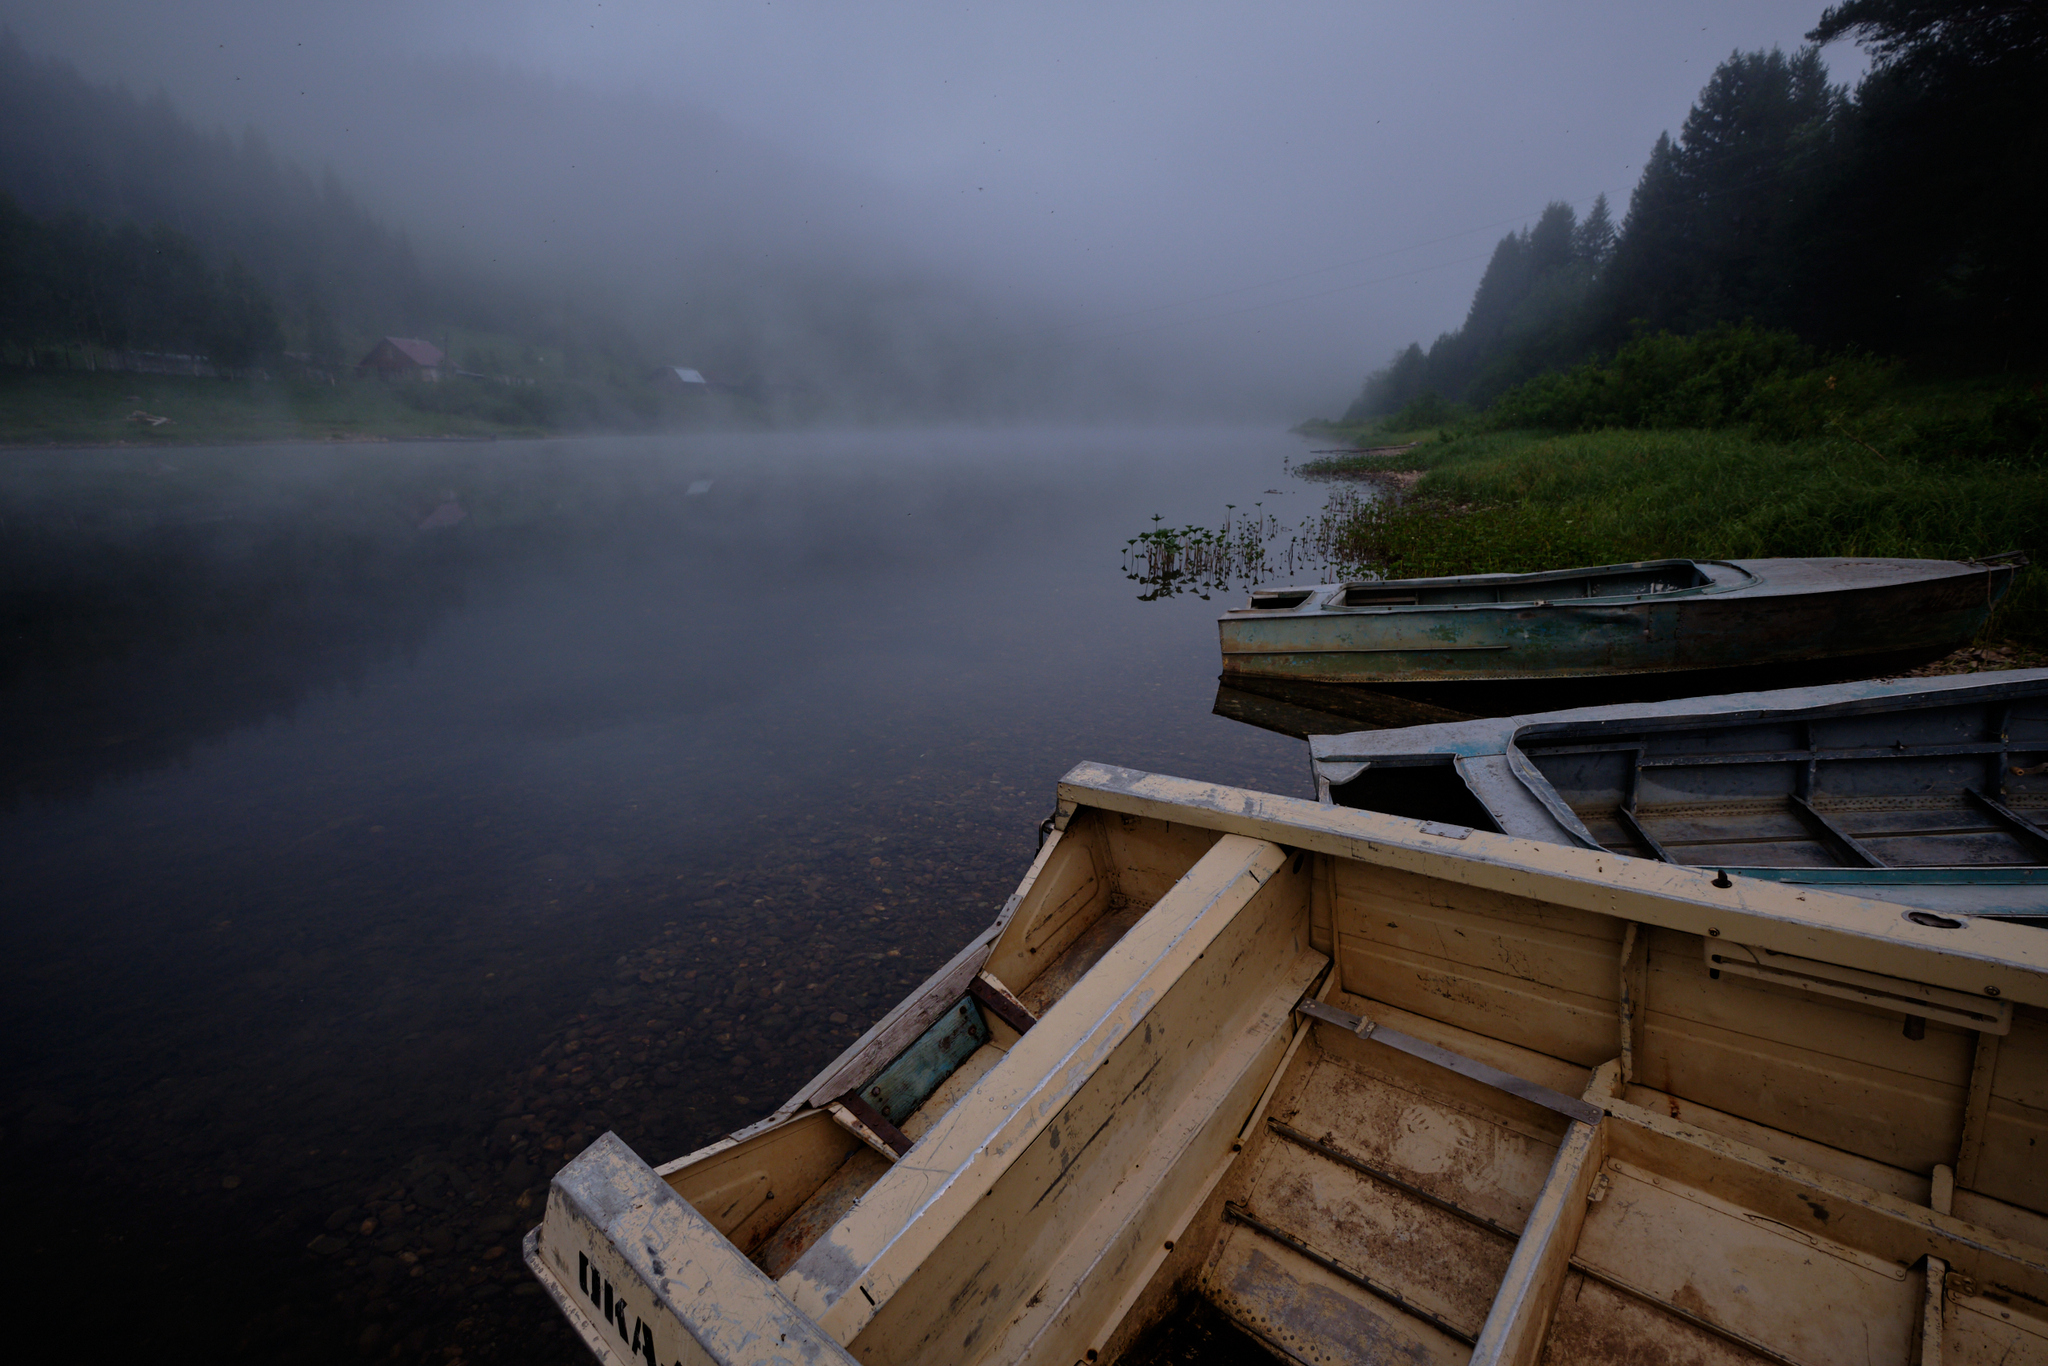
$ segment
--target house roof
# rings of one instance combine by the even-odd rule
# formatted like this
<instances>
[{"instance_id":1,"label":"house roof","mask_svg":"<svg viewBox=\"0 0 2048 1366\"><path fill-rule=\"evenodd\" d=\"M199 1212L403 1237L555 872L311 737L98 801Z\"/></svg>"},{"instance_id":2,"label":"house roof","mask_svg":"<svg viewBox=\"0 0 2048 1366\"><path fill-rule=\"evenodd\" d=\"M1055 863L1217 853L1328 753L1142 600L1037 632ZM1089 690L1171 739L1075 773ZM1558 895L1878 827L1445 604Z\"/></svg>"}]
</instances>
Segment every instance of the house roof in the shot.
<instances>
[{"instance_id":1,"label":"house roof","mask_svg":"<svg viewBox=\"0 0 2048 1366\"><path fill-rule=\"evenodd\" d=\"M707 384L705 377L697 370L683 367L670 367L680 382L694 384Z\"/></svg>"},{"instance_id":2,"label":"house roof","mask_svg":"<svg viewBox=\"0 0 2048 1366\"><path fill-rule=\"evenodd\" d=\"M437 367L445 361L445 353L429 342L419 339L392 337L387 336L382 341L422 367Z\"/></svg>"}]
</instances>

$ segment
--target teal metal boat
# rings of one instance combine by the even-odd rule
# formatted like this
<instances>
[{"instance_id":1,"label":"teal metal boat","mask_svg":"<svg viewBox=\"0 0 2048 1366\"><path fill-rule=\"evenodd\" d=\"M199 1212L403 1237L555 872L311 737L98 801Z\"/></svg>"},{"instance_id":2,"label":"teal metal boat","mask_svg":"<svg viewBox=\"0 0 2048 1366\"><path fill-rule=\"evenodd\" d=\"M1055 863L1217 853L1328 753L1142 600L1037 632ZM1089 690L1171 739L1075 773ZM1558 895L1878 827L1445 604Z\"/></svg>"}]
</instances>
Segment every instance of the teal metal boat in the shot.
<instances>
[{"instance_id":1,"label":"teal metal boat","mask_svg":"<svg viewBox=\"0 0 2048 1366\"><path fill-rule=\"evenodd\" d=\"M1967 642L2008 590L2025 557L2014 552L1976 561L1846 558L1654 561L1532 573L1373 581L1263 589L1218 621L1224 678L1306 681L1360 686L1480 714L1530 711L1597 700L1646 700L1766 686L1819 683L1899 672L1940 657Z\"/></svg>"}]
</instances>

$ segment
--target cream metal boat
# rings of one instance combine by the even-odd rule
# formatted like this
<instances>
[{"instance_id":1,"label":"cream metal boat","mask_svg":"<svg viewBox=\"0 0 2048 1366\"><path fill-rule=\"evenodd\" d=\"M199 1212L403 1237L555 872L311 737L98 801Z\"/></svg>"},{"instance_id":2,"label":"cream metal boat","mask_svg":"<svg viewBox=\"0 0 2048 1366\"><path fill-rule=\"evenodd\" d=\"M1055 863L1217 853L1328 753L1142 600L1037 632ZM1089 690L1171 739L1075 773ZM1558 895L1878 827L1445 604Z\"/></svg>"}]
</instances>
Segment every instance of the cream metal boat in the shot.
<instances>
[{"instance_id":1,"label":"cream metal boat","mask_svg":"<svg viewBox=\"0 0 2048 1366\"><path fill-rule=\"evenodd\" d=\"M1056 827L997 923L770 1118L658 1169L608 1134L559 1173L527 1260L603 1362L1075 1363L1142 1357L1191 1296L1207 1301L1277 1360L1320 1363L1974 1363L2048 1361L2048 934L2010 921L1958 920L1822 891L1107 767L1080 765L1060 785Z\"/></svg>"}]
</instances>

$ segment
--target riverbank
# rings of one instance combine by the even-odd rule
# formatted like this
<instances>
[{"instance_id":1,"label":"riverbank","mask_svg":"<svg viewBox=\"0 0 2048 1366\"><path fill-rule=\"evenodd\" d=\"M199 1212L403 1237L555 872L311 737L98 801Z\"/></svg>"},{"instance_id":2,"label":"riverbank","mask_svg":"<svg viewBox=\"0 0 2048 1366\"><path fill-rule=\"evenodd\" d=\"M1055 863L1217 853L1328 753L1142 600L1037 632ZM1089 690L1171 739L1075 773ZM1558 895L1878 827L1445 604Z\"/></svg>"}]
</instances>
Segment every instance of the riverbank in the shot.
<instances>
[{"instance_id":1,"label":"riverbank","mask_svg":"<svg viewBox=\"0 0 2048 1366\"><path fill-rule=\"evenodd\" d=\"M162 446L215 445L278 440L355 441L525 437L585 432L646 430L711 421L748 421L728 400L716 405L658 391L563 381L509 386L465 379L439 383L388 384L347 379L332 383L289 379L261 381L114 372L40 372L0 370L0 446L95 445Z\"/></svg>"},{"instance_id":2,"label":"riverbank","mask_svg":"<svg viewBox=\"0 0 2048 1366\"><path fill-rule=\"evenodd\" d=\"M1334 542L1345 561L1395 578L1512 571L1672 557L1723 558L1840 555L1961 559L2017 548L2041 557L2040 529L2048 524L2048 467L2003 461L1886 459L1843 439L1767 442L1734 430L1617 430L1562 435L1513 431L1397 433L1318 426L1301 429L1312 438L1346 439L1378 449L1322 455L1301 467L1303 474L1372 479L1393 496L1361 503L1347 514ZM1976 643L2048 650L2048 567L2025 570Z\"/></svg>"}]
</instances>

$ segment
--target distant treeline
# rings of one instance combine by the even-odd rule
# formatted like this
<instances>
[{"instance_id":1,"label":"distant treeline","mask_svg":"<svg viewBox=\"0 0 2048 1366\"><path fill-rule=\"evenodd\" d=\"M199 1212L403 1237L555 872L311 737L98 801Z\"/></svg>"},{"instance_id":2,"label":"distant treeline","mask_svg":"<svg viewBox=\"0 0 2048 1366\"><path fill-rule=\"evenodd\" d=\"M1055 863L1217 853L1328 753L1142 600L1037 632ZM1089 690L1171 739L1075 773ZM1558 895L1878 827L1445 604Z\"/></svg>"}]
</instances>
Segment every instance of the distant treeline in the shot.
<instances>
[{"instance_id":1,"label":"distant treeline","mask_svg":"<svg viewBox=\"0 0 2048 1366\"><path fill-rule=\"evenodd\" d=\"M1662 331L1633 339L1610 358L1539 376L1503 393L1473 428L1584 433L1612 429L1742 429L1761 441L1788 441L1824 437L1846 440L1882 460L2001 462L2016 470L2037 471L2048 458L2048 386L1998 375L1915 383L1902 363L1865 354L1826 356L1788 332L1722 323L1685 337ZM1429 426L1410 410L1428 404L1423 400L1391 418L1389 425Z\"/></svg>"},{"instance_id":2,"label":"distant treeline","mask_svg":"<svg viewBox=\"0 0 2048 1366\"><path fill-rule=\"evenodd\" d=\"M56 267L4 269L0 367L18 371L36 354L40 386L51 361L81 371L105 364L108 351L163 350L207 356L199 371L263 368L274 375L339 374L386 336L427 339L472 373L523 382L486 395L443 384L396 401L415 408L455 409L494 422L594 425L724 417L746 421L1021 415L1069 398L1110 407L1128 402L1127 369L1060 339L1012 304L985 298L961 281L900 263L893 251L832 228L807 241L764 243L743 229L750 215L776 216L775 192L821 216L811 171L716 130L703 146L613 123L656 109L555 85L536 77L458 65L462 101L503 131L427 140L437 154L491 164L562 121L578 137L607 140L606 155L632 177L644 178L648 156L675 157L674 186L715 174L720 157L746 157L761 197L705 201L665 190L630 212L672 219L670 232L598 230L586 223L552 246L552 260L496 258L504 224L417 244L328 171L307 171L251 129L232 135L195 126L161 93L142 95L89 81L67 62L34 55L0 29L0 191L13 199L7 226ZM418 186L398 194L472 196L479 225L527 197L480 191L469 164L441 190ZM664 366L695 368L720 386L720 398L660 388ZM436 99L416 89L391 93L399 110L428 119ZM592 249L606 241L626 244L618 256Z\"/></svg>"},{"instance_id":3,"label":"distant treeline","mask_svg":"<svg viewBox=\"0 0 2048 1366\"><path fill-rule=\"evenodd\" d=\"M1499 242L1461 326L1425 349L1413 344L1368 378L1346 421L1367 421L1418 403L1486 405L1525 380L1613 351L1633 337L1743 323L1787 331L1828 350L1864 350L1934 362L1953 371L2032 366L2048 355L2048 271L2042 268L2041 226L2048 148L2048 5L1986 0L1853 0L1827 9L1808 38L1815 45L1854 36L1875 60L1855 92L1829 82L1817 48L1734 54L1714 72L1678 135L1658 137L1618 231L1601 196L1581 220L1567 203L1552 203L1533 226Z\"/></svg>"},{"instance_id":4,"label":"distant treeline","mask_svg":"<svg viewBox=\"0 0 2048 1366\"><path fill-rule=\"evenodd\" d=\"M145 229L132 221L112 228L75 211L45 222L24 212L10 196L0 192L0 355L16 364L51 365L58 355L83 346L89 362L110 360L108 353L143 352L205 359L212 368L229 372L272 359L285 349L285 338L270 294L236 256L217 271L193 238L161 223ZM332 327L316 300L310 330L330 365L340 358Z\"/></svg>"},{"instance_id":5,"label":"distant treeline","mask_svg":"<svg viewBox=\"0 0 2048 1366\"><path fill-rule=\"evenodd\" d=\"M8 260L0 263L0 343L20 365L31 347L81 361L94 349L198 352L224 370L271 362L285 349L309 355L318 366L352 363L383 335L484 338L458 347L457 360L477 368L518 369L566 379L637 380L652 363L626 329L573 303L450 267L425 270L406 234L379 221L329 172L316 176L274 153L253 129L236 138L195 128L160 94L148 99L88 82L66 63L34 58L11 33L0 33L0 220Z\"/></svg>"}]
</instances>

